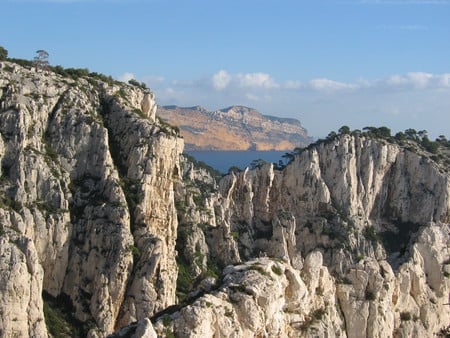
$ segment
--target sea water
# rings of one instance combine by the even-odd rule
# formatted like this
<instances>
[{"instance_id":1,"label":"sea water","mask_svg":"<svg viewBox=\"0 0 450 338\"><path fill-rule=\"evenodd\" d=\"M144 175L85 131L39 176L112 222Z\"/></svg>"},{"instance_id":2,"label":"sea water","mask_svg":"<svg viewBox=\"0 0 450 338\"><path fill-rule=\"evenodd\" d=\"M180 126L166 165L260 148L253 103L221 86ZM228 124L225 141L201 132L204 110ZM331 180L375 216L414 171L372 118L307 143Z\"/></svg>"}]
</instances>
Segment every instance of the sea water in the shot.
<instances>
[{"instance_id":1,"label":"sea water","mask_svg":"<svg viewBox=\"0 0 450 338\"><path fill-rule=\"evenodd\" d=\"M198 161L204 162L222 173L227 173L230 168L234 166L243 169L251 165L252 161L261 159L266 162L272 162L278 164L280 160L285 161L282 157L287 151L208 151L204 151L186 151L187 154L194 157Z\"/></svg>"}]
</instances>

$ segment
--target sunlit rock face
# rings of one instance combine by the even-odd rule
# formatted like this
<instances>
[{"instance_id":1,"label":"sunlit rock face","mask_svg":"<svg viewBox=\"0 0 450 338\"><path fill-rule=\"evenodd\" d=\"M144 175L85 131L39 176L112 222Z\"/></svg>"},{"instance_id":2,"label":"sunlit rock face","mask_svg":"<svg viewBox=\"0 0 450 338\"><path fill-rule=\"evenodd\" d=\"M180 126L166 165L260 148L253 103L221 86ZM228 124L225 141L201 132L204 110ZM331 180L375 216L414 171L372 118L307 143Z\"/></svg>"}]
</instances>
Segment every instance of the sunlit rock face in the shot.
<instances>
[{"instance_id":1,"label":"sunlit rock face","mask_svg":"<svg viewBox=\"0 0 450 338\"><path fill-rule=\"evenodd\" d=\"M7 285L26 286L32 294L22 292L5 300L2 306L2 313L20 312L16 320L5 317L4 336L28 331L30 336L47 336L43 313L42 290L51 297L68 299L72 309L71 316L86 325L86 333L90 336L104 336L114 330L118 323L128 323L147 316L174 303L177 269L175 261L176 215L173 199L173 184L178 178L179 156L183 148L183 143L170 128L161 126L155 119L156 106L153 94L142 89L111 81L107 83L94 77L72 79L47 71L26 68L3 61L0 69L1 127L2 201L2 241L10 237L9 243L28 241L27 250L22 245L2 247L6 254L2 258L3 269L9 270L18 264L28 264L28 275L17 273L11 275Z\"/></svg>"},{"instance_id":2,"label":"sunlit rock face","mask_svg":"<svg viewBox=\"0 0 450 338\"><path fill-rule=\"evenodd\" d=\"M254 109L242 106L232 106L225 109L210 112L201 106L189 107L167 106L163 107L159 106L156 113L166 121L180 127L181 134L186 141L186 150L222 150L241 151L250 150L267 151L271 150L284 151L290 151L296 147L305 146L313 141L312 137L308 136L307 131L298 120L291 118L285 118L263 115Z\"/></svg>"},{"instance_id":3,"label":"sunlit rock face","mask_svg":"<svg viewBox=\"0 0 450 338\"><path fill-rule=\"evenodd\" d=\"M176 130L155 117L156 101L151 91L92 74L69 77L8 62L0 62L0 295L0 336L44 337L56 334L52 319L63 320L67 336L107 337L155 337L159 336L198 337L427 337L447 334L450 320L448 301L450 286L449 169L413 142L400 143L363 134L338 135L299 151L283 169L270 163L218 178L211 170L182 155L183 143Z\"/></svg>"},{"instance_id":4,"label":"sunlit rock face","mask_svg":"<svg viewBox=\"0 0 450 338\"><path fill-rule=\"evenodd\" d=\"M450 244L448 219L449 201L449 182L446 167L433 161L430 154L418 148L414 151L391 141L358 135L343 135L314 145L302 151L283 169L267 163L255 169L231 174L221 179L217 190L210 195L205 205L215 205L208 212L213 215L205 232L206 241L198 238L197 230L206 220L190 216L191 232L189 238L208 245L209 258L224 264L235 264L225 269L214 290L196 299L189 305L156 320L155 328L160 333L169 328L182 337L247 336L251 330L267 336L297 337L330 336L356 337L427 336L445 332L450 320L448 311ZM235 269L240 271L240 279L231 285L251 286L264 284L263 280L255 282L253 274L244 271L259 271L258 278L274 282L285 291L283 310L273 315L281 329L269 328L258 313L278 304L275 299L264 300L255 292L247 294L242 286L241 293L258 304L255 308L240 312L234 308L247 304L243 296L237 301L228 297L231 292L227 281L236 279ZM281 274L265 274L275 262L290 267ZM226 325L221 323L217 316L225 312L230 314ZM232 311L248 314L246 319L231 315ZM246 320L259 323L250 329ZM259 267L248 268L256 258ZM271 289L263 294L277 295L277 291ZM225 260L231 248L234 256ZM294 302L286 295L295 293ZM236 331L220 331L235 327ZM213 236L212 244L207 241Z\"/></svg>"}]
</instances>

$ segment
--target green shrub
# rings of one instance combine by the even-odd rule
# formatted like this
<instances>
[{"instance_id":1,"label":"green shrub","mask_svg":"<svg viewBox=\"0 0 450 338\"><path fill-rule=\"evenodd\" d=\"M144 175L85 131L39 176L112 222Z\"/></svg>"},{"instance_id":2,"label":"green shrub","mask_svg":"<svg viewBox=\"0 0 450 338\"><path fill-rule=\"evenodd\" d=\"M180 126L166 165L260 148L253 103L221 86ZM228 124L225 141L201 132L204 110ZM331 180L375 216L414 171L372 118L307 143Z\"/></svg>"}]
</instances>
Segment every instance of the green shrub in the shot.
<instances>
[{"instance_id":1,"label":"green shrub","mask_svg":"<svg viewBox=\"0 0 450 338\"><path fill-rule=\"evenodd\" d=\"M185 299L187 294L191 291L192 287L193 279L190 270L189 264L181 257L177 255L176 260L178 268L177 285L176 289L181 302Z\"/></svg>"},{"instance_id":2,"label":"green shrub","mask_svg":"<svg viewBox=\"0 0 450 338\"><path fill-rule=\"evenodd\" d=\"M265 271L263 267L260 266L255 264L255 265L250 266L248 269L249 270L254 270L265 276L269 276L270 278L270 274L266 271Z\"/></svg>"},{"instance_id":3,"label":"green shrub","mask_svg":"<svg viewBox=\"0 0 450 338\"><path fill-rule=\"evenodd\" d=\"M141 253L138 247L134 245L130 245L129 248L130 251L132 252L133 256L138 257L139 257Z\"/></svg>"},{"instance_id":4,"label":"green shrub","mask_svg":"<svg viewBox=\"0 0 450 338\"><path fill-rule=\"evenodd\" d=\"M214 258L210 257L208 257L207 264L207 271L204 273L205 277L212 277L217 279L221 273L221 270L218 263Z\"/></svg>"},{"instance_id":5,"label":"green shrub","mask_svg":"<svg viewBox=\"0 0 450 338\"><path fill-rule=\"evenodd\" d=\"M176 338L175 334L169 329L166 329L165 332L165 337L168 338Z\"/></svg>"},{"instance_id":6,"label":"green shrub","mask_svg":"<svg viewBox=\"0 0 450 338\"><path fill-rule=\"evenodd\" d=\"M60 337L71 336L73 335L73 330L70 325L65 319L61 312L51 306L48 302L44 302L44 307L43 307L46 325L48 330L52 335L52 336L56 338Z\"/></svg>"},{"instance_id":7,"label":"green shrub","mask_svg":"<svg viewBox=\"0 0 450 338\"><path fill-rule=\"evenodd\" d=\"M170 316L168 315L164 315L162 319L163 325L166 327L168 327L171 323L172 320Z\"/></svg>"},{"instance_id":8,"label":"green shrub","mask_svg":"<svg viewBox=\"0 0 450 338\"><path fill-rule=\"evenodd\" d=\"M6 60L8 55L8 52L4 47L0 46L0 61Z\"/></svg>"},{"instance_id":9,"label":"green shrub","mask_svg":"<svg viewBox=\"0 0 450 338\"><path fill-rule=\"evenodd\" d=\"M43 305L44 316L46 325L49 332L54 338L63 338L72 337L77 338L86 337L88 330L96 325L90 320L84 322L84 323L73 317L74 310L73 305L69 297L63 294L55 298L44 292L43 297L44 302Z\"/></svg>"},{"instance_id":10,"label":"green shrub","mask_svg":"<svg viewBox=\"0 0 450 338\"><path fill-rule=\"evenodd\" d=\"M276 265L272 265L272 271L276 274L281 276L283 274L283 270L278 266Z\"/></svg>"},{"instance_id":11,"label":"green shrub","mask_svg":"<svg viewBox=\"0 0 450 338\"><path fill-rule=\"evenodd\" d=\"M56 162L58 159L58 155L56 151L52 148L50 144L46 143L45 142L45 146L46 156L54 162Z\"/></svg>"},{"instance_id":12,"label":"green shrub","mask_svg":"<svg viewBox=\"0 0 450 338\"><path fill-rule=\"evenodd\" d=\"M368 240L375 243L376 242L380 241L380 238L375 229L373 226L366 226L363 232L363 236Z\"/></svg>"},{"instance_id":13,"label":"green shrub","mask_svg":"<svg viewBox=\"0 0 450 338\"><path fill-rule=\"evenodd\" d=\"M239 232L237 231L232 231L231 234L232 237L236 242L239 238Z\"/></svg>"},{"instance_id":14,"label":"green shrub","mask_svg":"<svg viewBox=\"0 0 450 338\"><path fill-rule=\"evenodd\" d=\"M129 84L140 88L145 90L148 89L146 84L143 82L138 82L138 81L134 79L130 79L128 82Z\"/></svg>"}]
</instances>

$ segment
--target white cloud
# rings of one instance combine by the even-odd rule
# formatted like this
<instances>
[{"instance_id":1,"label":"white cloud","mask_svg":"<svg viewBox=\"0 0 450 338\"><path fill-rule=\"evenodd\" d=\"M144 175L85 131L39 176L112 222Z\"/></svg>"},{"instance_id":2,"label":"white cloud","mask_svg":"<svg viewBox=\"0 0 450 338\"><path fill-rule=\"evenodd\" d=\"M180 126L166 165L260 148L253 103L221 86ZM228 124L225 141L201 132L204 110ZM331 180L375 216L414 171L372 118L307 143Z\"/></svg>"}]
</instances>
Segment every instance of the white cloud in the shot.
<instances>
[{"instance_id":1,"label":"white cloud","mask_svg":"<svg viewBox=\"0 0 450 338\"><path fill-rule=\"evenodd\" d=\"M224 89L228 86L232 79L232 77L228 72L224 70L221 70L212 76L212 83L214 88L219 91Z\"/></svg>"},{"instance_id":2,"label":"white cloud","mask_svg":"<svg viewBox=\"0 0 450 338\"><path fill-rule=\"evenodd\" d=\"M241 87L250 88L266 88L264 89L278 88L279 86L269 74L263 73L248 73L246 74L238 74L236 78L237 78L238 82Z\"/></svg>"},{"instance_id":3,"label":"white cloud","mask_svg":"<svg viewBox=\"0 0 450 338\"><path fill-rule=\"evenodd\" d=\"M212 84L214 88L219 91L232 86L237 87L243 88L258 89L271 89L278 88L279 84L270 76L270 74L260 72L256 73L245 73L231 74L224 70L220 70L212 76Z\"/></svg>"},{"instance_id":4,"label":"white cloud","mask_svg":"<svg viewBox=\"0 0 450 338\"><path fill-rule=\"evenodd\" d=\"M336 91L343 90L354 89L357 87L356 85L340 82L324 78L317 78L319 79L314 79L309 82L311 88L315 90L322 91Z\"/></svg>"},{"instance_id":5,"label":"white cloud","mask_svg":"<svg viewBox=\"0 0 450 338\"><path fill-rule=\"evenodd\" d=\"M135 79L135 75L133 73L129 72L126 72L124 73L118 77L118 80L123 82L127 82L132 79Z\"/></svg>"},{"instance_id":6,"label":"white cloud","mask_svg":"<svg viewBox=\"0 0 450 338\"><path fill-rule=\"evenodd\" d=\"M394 75L385 80L381 85L398 89L406 89L410 88L415 89L433 89L446 88L450 87L450 74L446 73L442 74L434 74L422 72L411 72L404 75Z\"/></svg>"},{"instance_id":7,"label":"white cloud","mask_svg":"<svg viewBox=\"0 0 450 338\"><path fill-rule=\"evenodd\" d=\"M414 88L423 89L428 88L429 84L434 77L434 75L429 73L418 72L416 73L409 73L407 74L407 78Z\"/></svg>"},{"instance_id":8,"label":"white cloud","mask_svg":"<svg viewBox=\"0 0 450 338\"><path fill-rule=\"evenodd\" d=\"M242 73L232 74L225 70L220 70L208 78L176 80L169 81L172 88L201 92L205 95L210 95L214 93L218 95L224 95L225 89L227 97L245 97L248 99L257 97L261 99L267 95L278 95L284 92L300 92L313 91L331 94L337 92L353 92L365 90L366 91L377 92L388 91L394 89L397 91L446 89L450 88L450 73L439 74L435 74L424 72L411 72L404 74L396 74L383 79L370 80L359 78L352 82L344 82L326 78L315 78L304 82L297 80L291 80L283 82L277 82L270 74L264 73ZM150 87L156 87L161 90L169 84L163 77L145 77L146 81ZM119 78L124 81L134 77L133 73L125 73Z\"/></svg>"},{"instance_id":9,"label":"white cloud","mask_svg":"<svg viewBox=\"0 0 450 338\"><path fill-rule=\"evenodd\" d=\"M166 105L194 106L200 105L212 110L238 104L254 107L264 114L298 118L311 134L320 137L328 134L330 130L337 130L342 124L359 129L369 125L378 126L385 125L396 131L412 128L419 130L426 129L433 135L445 134L450 136L450 115L448 111L450 104L450 73L437 74L425 72L413 72L394 75L378 79L369 79L359 78L352 81L339 81L324 77L305 80L278 81L272 75L264 73L231 73L225 70L221 70L207 77L180 81L166 80L151 88L155 93L159 104Z\"/></svg>"},{"instance_id":10,"label":"white cloud","mask_svg":"<svg viewBox=\"0 0 450 338\"><path fill-rule=\"evenodd\" d=\"M449 88L450 86L450 73L446 73L441 75L440 74L438 82L440 87Z\"/></svg>"}]
</instances>

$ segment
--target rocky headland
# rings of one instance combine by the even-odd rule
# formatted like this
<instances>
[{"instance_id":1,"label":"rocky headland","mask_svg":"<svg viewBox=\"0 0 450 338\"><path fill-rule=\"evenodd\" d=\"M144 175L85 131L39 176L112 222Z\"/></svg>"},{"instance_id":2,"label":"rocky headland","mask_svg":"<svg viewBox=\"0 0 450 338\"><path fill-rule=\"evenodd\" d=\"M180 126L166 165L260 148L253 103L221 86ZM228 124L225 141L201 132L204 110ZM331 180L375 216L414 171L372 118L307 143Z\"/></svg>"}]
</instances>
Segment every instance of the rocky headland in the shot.
<instances>
[{"instance_id":1,"label":"rocky headland","mask_svg":"<svg viewBox=\"0 0 450 338\"><path fill-rule=\"evenodd\" d=\"M450 188L446 142L441 144L435 155L414 138L394 138L370 132L341 132L293 153L285 168L269 163L219 178L182 154L184 143L177 130L157 117L155 97L148 89L117 82L96 74L68 74L0 61L0 226L0 337L397 337L445 337L449 335L450 251Z\"/></svg>"},{"instance_id":2,"label":"rocky headland","mask_svg":"<svg viewBox=\"0 0 450 338\"><path fill-rule=\"evenodd\" d=\"M263 115L254 109L242 106L234 106L216 111L209 111L199 106L193 107L163 106L158 106L157 113L161 118L171 124L180 128L180 132L185 141L185 150L253 150L266 151L270 150L289 151L296 147L305 146L312 142L312 138L308 135L306 130L297 119L285 118Z\"/></svg>"}]
</instances>

